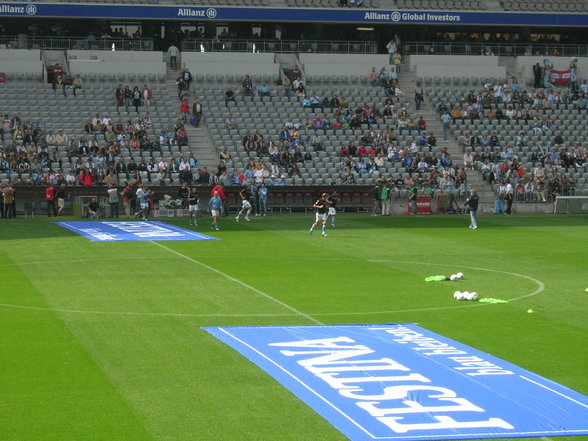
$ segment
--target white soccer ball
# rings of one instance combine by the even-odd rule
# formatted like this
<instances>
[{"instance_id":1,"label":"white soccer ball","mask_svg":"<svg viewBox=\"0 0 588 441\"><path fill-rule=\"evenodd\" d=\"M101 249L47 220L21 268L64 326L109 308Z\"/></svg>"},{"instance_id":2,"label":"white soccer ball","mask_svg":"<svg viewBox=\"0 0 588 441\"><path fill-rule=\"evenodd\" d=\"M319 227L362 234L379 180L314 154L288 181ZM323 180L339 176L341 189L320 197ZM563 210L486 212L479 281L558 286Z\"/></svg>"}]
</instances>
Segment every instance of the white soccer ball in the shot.
<instances>
[{"instance_id":1,"label":"white soccer ball","mask_svg":"<svg viewBox=\"0 0 588 441\"><path fill-rule=\"evenodd\" d=\"M450 281L457 281L458 279L456 274L452 274L450 277Z\"/></svg>"},{"instance_id":2,"label":"white soccer ball","mask_svg":"<svg viewBox=\"0 0 588 441\"><path fill-rule=\"evenodd\" d=\"M464 278L464 274L462 272L458 272L456 275L458 279L462 279Z\"/></svg>"},{"instance_id":3,"label":"white soccer ball","mask_svg":"<svg viewBox=\"0 0 588 441\"><path fill-rule=\"evenodd\" d=\"M471 294L467 291L464 291L462 294L462 299L459 300L468 300L468 298L470 295Z\"/></svg>"},{"instance_id":4,"label":"white soccer ball","mask_svg":"<svg viewBox=\"0 0 588 441\"><path fill-rule=\"evenodd\" d=\"M471 292L470 294L470 298L468 300L472 301L476 301L478 298L479 297L477 292Z\"/></svg>"},{"instance_id":5,"label":"white soccer ball","mask_svg":"<svg viewBox=\"0 0 588 441\"><path fill-rule=\"evenodd\" d=\"M454 294L454 298L459 301L463 300L463 293L459 291L455 291Z\"/></svg>"}]
</instances>

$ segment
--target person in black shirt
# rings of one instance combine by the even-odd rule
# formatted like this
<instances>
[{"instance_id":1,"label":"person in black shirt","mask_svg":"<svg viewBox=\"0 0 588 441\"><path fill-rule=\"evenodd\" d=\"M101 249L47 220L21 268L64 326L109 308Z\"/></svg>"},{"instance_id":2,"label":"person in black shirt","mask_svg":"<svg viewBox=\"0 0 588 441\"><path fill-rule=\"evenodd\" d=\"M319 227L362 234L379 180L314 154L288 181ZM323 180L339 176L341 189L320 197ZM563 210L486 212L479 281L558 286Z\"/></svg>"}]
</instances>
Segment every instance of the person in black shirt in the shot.
<instances>
[{"instance_id":1,"label":"person in black shirt","mask_svg":"<svg viewBox=\"0 0 588 441\"><path fill-rule=\"evenodd\" d=\"M330 203L329 196L327 193L323 193L320 199L317 200L313 205L313 207L316 211L315 217L315 221L312 225L310 229L310 234L312 235L314 230L322 220L322 236L327 237L326 228L328 216L328 211Z\"/></svg>"},{"instance_id":2,"label":"person in black shirt","mask_svg":"<svg viewBox=\"0 0 588 441\"><path fill-rule=\"evenodd\" d=\"M476 214L477 213L479 197L478 197L476 189L469 189L470 194L468 198L466 199L465 204L468 208L470 213L471 222L469 228L472 229L477 229Z\"/></svg>"},{"instance_id":3,"label":"person in black shirt","mask_svg":"<svg viewBox=\"0 0 588 441\"><path fill-rule=\"evenodd\" d=\"M252 197L251 183L247 183L245 187L243 187L239 194L242 200L242 207L235 219L238 223L241 215L246 212L245 219L250 222L249 214L251 213L252 207L250 201L251 195Z\"/></svg>"},{"instance_id":4,"label":"person in black shirt","mask_svg":"<svg viewBox=\"0 0 588 441\"><path fill-rule=\"evenodd\" d=\"M196 187L192 187L192 189L188 191L188 197L187 197L189 213L189 224L198 225L198 220L200 209L200 205L198 193L198 189Z\"/></svg>"},{"instance_id":5,"label":"person in black shirt","mask_svg":"<svg viewBox=\"0 0 588 441\"><path fill-rule=\"evenodd\" d=\"M187 185L187 182L182 182L181 186L178 191L178 197L181 199L182 203L181 208L184 209L188 208L188 198L190 194L190 190Z\"/></svg>"}]
</instances>

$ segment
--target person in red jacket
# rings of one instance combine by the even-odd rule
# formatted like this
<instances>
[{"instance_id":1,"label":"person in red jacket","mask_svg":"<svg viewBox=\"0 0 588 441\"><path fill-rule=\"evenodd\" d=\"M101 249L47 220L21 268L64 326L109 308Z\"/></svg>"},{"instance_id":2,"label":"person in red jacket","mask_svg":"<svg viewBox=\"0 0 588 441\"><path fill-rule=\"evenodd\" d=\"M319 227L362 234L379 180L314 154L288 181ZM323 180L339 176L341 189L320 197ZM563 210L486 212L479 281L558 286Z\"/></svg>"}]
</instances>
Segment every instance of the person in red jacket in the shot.
<instances>
[{"instance_id":1,"label":"person in red jacket","mask_svg":"<svg viewBox=\"0 0 588 441\"><path fill-rule=\"evenodd\" d=\"M223 186L221 183L217 183L213 188L211 192L211 197L213 197L217 192L217 196L221 197L222 203L222 213L224 216L228 216L227 199L226 194L225 194Z\"/></svg>"},{"instance_id":2,"label":"person in red jacket","mask_svg":"<svg viewBox=\"0 0 588 441\"><path fill-rule=\"evenodd\" d=\"M50 183L45 192L45 197L47 205L48 212L48 216L51 217L52 213L55 218L57 214L55 203L55 188L52 183Z\"/></svg>"},{"instance_id":3,"label":"person in red jacket","mask_svg":"<svg viewBox=\"0 0 588 441\"><path fill-rule=\"evenodd\" d=\"M180 106L180 110L182 114L182 118L185 124L187 122L188 116L190 109L189 105L188 100L184 99L181 104Z\"/></svg>"}]
</instances>

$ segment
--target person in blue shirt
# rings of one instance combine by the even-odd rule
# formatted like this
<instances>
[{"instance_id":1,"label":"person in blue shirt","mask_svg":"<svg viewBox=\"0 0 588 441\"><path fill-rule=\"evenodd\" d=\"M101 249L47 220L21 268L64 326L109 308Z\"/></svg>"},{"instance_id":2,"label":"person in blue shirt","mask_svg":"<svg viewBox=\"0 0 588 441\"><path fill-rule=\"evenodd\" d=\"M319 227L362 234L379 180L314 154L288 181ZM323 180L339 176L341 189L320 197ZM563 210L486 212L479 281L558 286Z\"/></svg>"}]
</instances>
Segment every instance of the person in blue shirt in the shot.
<instances>
[{"instance_id":1,"label":"person in blue shirt","mask_svg":"<svg viewBox=\"0 0 588 441\"><path fill-rule=\"evenodd\" d=\"M260 214L263 216L267 216L267 207L268 189L265 184L266 183L262 182L258 190L259 203L260 209Z\"/></svg>"},{"instance_id":2,"label":"person in blue shirt","mask_svg":"<svg viewBox=\"0 0 588 441\"><path fill-rule=\"evenodd\" d=\"M260 100L264 101L263 100L263 97L267 96L268 98L270 95L270 89L266 82L264 82L257 88L259 97L260 95Z\"/></svg>"},{"instance_id":3,"label":"person in blue shirt","mask_svg":"<svg viewBox=\"0 0 588 441\"><path fill-rule=\"evenodd\" d=\"M137 196L140 209L135 217L142 215L142 220L147 222L147 216L149 212L149 197L153 195L150 191L148 186L144 186L142 192L137 192Z\"/></svg>"},{"instance_id":4,"label":"person in blue shirt","mask_svg":"<svg viewBox=\"0 0 588 441\"><path fill-rule=\"evenodd\" d=\"M220 229L218 222L222 208L223 204L218 192L215 191L212 198L209 201L209 208L213 221L211 227L211 229L218 231Z\"/></svg>"}]
</instances>

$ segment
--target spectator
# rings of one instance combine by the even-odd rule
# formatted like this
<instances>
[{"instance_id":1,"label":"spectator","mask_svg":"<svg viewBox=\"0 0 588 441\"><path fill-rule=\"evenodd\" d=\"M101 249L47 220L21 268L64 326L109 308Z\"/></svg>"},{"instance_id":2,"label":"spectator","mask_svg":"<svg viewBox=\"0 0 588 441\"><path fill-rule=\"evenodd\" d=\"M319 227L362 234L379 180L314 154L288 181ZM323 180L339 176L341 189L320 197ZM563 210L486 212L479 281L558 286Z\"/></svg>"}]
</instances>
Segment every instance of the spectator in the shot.
<instances>
[{"instance_id":1,"label":"spectator","mask_svg":"<svg viewBox=\"0 0 588 441\"><path fill-rule=\"evenodd\" d=\"M171 69L177 69L177 56L178 56L180 52L176 45L172 43L169 47L167 51L167 54Z\"/></svg>"},{"instance_id":2,"label":"spectator","mask_svg":"<svg viewBox=\"0 0 588 441\"><path fill-rule=\"evenodd\" d=\"M86 94L85 93L83 89L83 81L78 73L73 81L72 85L73 91L73 95L76 96L76 90L82 90L83 93Z\"/></svg>"},{"instance_id":3,"label":"spectator","mask_svg":"<svg viewBox=\"0 0 588 441\"><path fill-rule=\"evenodd\" d=\"M95 219L99 218L99 209L100 207L96 197L93 197L87 207L87 212L86 217L91 219Z\"/></svg>"},{"instance_id":4,"label":"spectator","mask_svg":"<svg viewBox=\"0 0 588 441\"><path fill-rule=\"evenodd\" d=\"M229 106L228 105L229 102L235 102L234 94L233 90L229 88L225 93L224 98L225 101L225 105L228 109Z\"/></svg>"}]
</instances>

